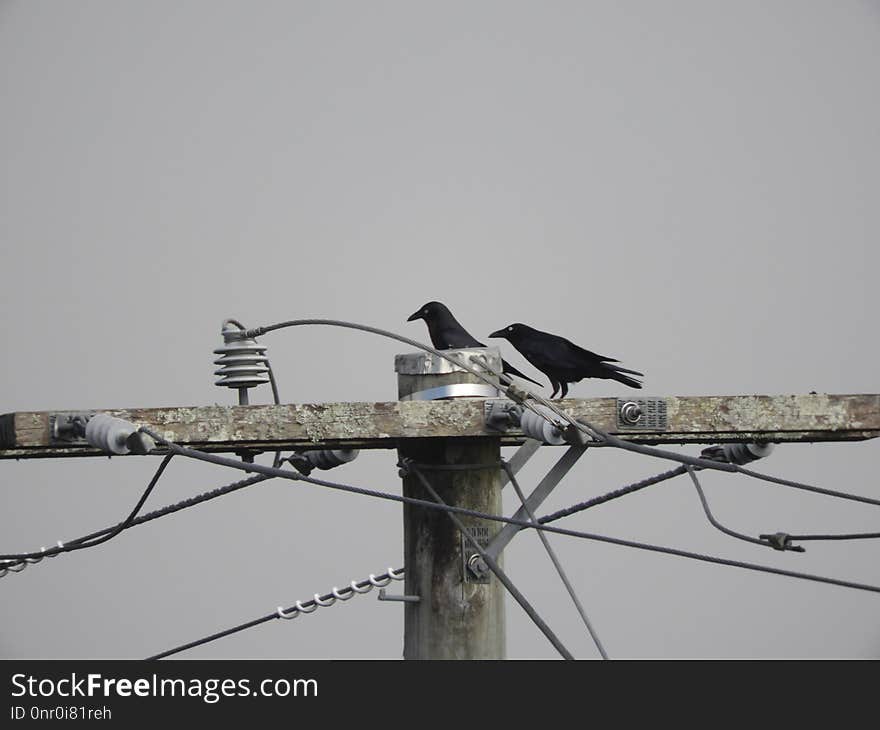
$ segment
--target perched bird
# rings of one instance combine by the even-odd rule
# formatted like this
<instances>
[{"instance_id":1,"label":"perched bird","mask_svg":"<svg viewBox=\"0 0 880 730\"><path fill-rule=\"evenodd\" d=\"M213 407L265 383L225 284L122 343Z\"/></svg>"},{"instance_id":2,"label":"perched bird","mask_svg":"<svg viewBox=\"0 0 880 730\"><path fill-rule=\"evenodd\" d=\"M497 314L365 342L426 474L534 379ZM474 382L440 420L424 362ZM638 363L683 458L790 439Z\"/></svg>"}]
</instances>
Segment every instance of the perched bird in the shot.
<instances>
[{"instance_id":1,"label":"perched bird","mask_svg":"<svg viewBox=\"0 0 880 730\"><path fill-rule=\"evenodd\" d=\"M489 335L490 338L502 338L507 340L536 368L548 377L553 388L552 399L561 388L560 398L564 398L568 391L568 383L577 382L585 378L595 378L612 379L634 388L642 388L641 383L628 375L643 376L642 373L614 365L618 360L586 350L562 337L541 331L520 323L514 323Z\"/></svg>"},{"instance_id":2,"label":"perched bird","mask_svg":"<svg viewBox=\"0 0 880 730\"><path fill-rule=\"evenodd\" d=\"M474 347L487 347L468 333L455 318L445 305L436 301L432 301L425 304L418 310L408 317L407 321L424 320L427 325L433 346L439 350ZM540 383L526 376L503 359L502 366L504 373L522 378L539 386Z\"/></svg>"}]
</instances>

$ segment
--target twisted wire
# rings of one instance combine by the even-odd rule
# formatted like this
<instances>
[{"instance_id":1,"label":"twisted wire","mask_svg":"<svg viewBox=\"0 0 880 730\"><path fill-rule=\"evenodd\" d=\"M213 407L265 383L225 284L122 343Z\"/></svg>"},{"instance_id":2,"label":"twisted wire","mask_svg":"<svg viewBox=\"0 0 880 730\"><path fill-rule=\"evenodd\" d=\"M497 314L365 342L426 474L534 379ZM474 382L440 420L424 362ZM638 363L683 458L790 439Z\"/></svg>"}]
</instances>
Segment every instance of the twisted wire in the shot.
<instances>
[{"instance_id":1,"label":"twisted wire","mask_svg":"<svg viewBox=\"0 0 880 730\"><path fill-rule=\"evenodd\" d=\"M280 606L273 612L238 625L145 658L149 660L158 660L248 629L275 619L293 619L302 614L311 613L318 608L331 606L338 600L347 601L356 594L369 592L375 586L382 587L392 580L402 580L404 576L404 567L396 571L389 567L386 572L376 576L372 574L366 579L357 582L351 581L349 585L341 589L334 586L330 592L323 595L315 594L313 598L306 601L297 601L287 609Z\"/></svg>"},{"instance_id":2,"label":"twisted wire","mask_svg":"<svg viewBox=\"0 0 880 730\"><path fill-rule=\"evenodd\" d=\"M538 519L538 523L545 524L607 502L680 475L686 473L688 467L680 466L675 469L650 477L640 481L557 511Z\"/></svg>"},{"instance_id":3,"label":"twisted wire","mask_svg":"<svg viewBox=\"0 0 880 730\"><path fill-rule=\"evenodd\" d=\"M96 546L110 540L129 527L158 482L174 455L169 454L164 457L140 498L126 519L121 522L101 536L95 539L81 538L68 544L58 543L56 547L28 553L6 554L0 555L0 561L4 561L0 568L4 571L1 575L5 575L5 570L11 568L4 562L9 562L21 564L22 568L13 567L14 572L19 572L26 563L38 562L47 557L52 557L65 552L71 552Z\"/></svg>"},{"instance_id":4,"label":"twisted wire","mask_svg":"<svg viewBox=\"0 0 880 730\"><path fill-rule=\"evenodd\" d=\"M259 474L203 493L177 502L138 516L126 525L124 521L62 544L71 545L76 545L92 539L106 535L120 527L127 529L219 497L244 488L274 478L267 475ZM31 563L40 562L43 557L35 559L31 558L11 564L0 566L0 578L5 577L7 569L13 572L20 572L24 566Z\"/></svg>"}]
</instances>

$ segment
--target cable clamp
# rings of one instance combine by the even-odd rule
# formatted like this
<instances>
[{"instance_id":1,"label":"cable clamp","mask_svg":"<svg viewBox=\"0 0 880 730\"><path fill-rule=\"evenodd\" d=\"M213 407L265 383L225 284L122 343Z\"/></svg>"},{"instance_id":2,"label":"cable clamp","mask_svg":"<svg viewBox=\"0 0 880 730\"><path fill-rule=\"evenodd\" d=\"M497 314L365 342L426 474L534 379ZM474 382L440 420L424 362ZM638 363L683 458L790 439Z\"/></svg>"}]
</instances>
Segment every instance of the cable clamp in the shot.
<instances>
[{"instance_id":1,"label":"cable clamp","mask_svg":"<svg viewBox=\"0 0 880 730\"><path fill-rule=\"evenodd\" d=\"M520 405L521 405L530 397L528 392L519 388L514 385L510 385L504 391L506 396L511 400Z\"/></svg>"},{"instance_id":2,"label":"cable clamp","mask_svg":"<svg viewBox=\"0 0 880 730\"><path fill-rule=\"evenodd\" d=\"M759 538L766 541L773 549L781 551L805 552L805 548L801 546L792 545L791 540L791 536L787 533L781 532L777 532L772 534L760 534Z\"/></svg>"},{"instance_id":3,"label":"cable clamp","mask_svg":"<svg viewBox=\"0 0 880 730\"><path fill-rule=\"evenodd\" d=\"M403 478L410 475L412 472L412 462L410 458L404 457L400 457L397 463L399 470L399 477Z\"/></svg>"}]
</instances>

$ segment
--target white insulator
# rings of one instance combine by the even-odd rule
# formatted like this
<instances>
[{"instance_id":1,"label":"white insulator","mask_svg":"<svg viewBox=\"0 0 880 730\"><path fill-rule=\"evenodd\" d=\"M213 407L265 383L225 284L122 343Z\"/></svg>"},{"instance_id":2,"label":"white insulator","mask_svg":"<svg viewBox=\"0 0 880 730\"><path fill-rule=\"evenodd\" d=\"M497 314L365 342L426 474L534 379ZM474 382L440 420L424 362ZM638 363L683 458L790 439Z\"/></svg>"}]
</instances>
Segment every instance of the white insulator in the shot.
<instances>
[{"instance_id":1,"label":"white insulator","mask_svg":"<svg viewBox=\"0 0 880 730\"><path fill-rule=\"evenodd\" d=\"M359 449L346 449L344 450L317 450L304 452L303 454L314 467L324 470L331 469L354 460L359 454Z\"/></svg>"},{"instance_id":2,"label":"white insulator","mask_svg":"<svg viewBox=\"0 0 880 730\"><path fill-rule=\"evenodd\" d=\"M762 444L737 442L735 443L726 443L721 445L722 450L727 461L732 464L743 465L767 456L773 451L775 444L770 443Z\"/></svg>"},{"instance_id":3,"label":"white insulator","mask_svg":"<svg viewBox=\"0 0 880 730\"><path fill-rule=\"evenodd\" d=\"M213 373L222 377L214 383L219 386L239 389L253 387L269 382L267 359L265 355L266 347L257 343L255 339L241 337L242 330L227 322L223 327L224 345L214 350L214 354L222 355L213 364L222 366Z\"/></svg>"},{"instance_id":4,"label":"white insulator","mask_svg":"<svg viewBox=\"0 0 880 730\"><path fill-rule=\"evenodd\" d=\"M131 434L138 430L134 425L122 419L105 414L97 414L89 419L85 429L85 438L90 445L113 454L126 454L130 452L126 442Z\"/></svg>"},{"instance_id":5,"label":"white insulator","mask_svg":"<svg viewBox=\"0 0 880 730\"><path fill-rule=\"evenodd\" d=\"M561 430L555 423L558 417L551 409L543 405L535 404L535 409L546 415L547 419L527 407L523 411L520 420L520 428L526 436L550 445L561 445L566 443Z\"/></svg>"}]
</instances>

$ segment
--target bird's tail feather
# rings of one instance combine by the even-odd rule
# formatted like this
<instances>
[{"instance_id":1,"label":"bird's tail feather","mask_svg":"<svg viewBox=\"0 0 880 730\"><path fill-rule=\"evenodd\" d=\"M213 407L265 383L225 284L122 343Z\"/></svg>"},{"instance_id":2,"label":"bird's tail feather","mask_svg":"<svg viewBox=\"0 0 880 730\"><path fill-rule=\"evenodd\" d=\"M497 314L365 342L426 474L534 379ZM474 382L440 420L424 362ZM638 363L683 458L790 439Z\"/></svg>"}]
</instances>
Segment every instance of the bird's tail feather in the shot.
<instances>
[{"instance_id":1,"label":"bird's tail feather","mask_svg":"<svg viewBox=\"0 0 880 730\"><path fill-rule=\"evenodd\" d=\"M625 385L638 389L642 388L641 382L624 374L627 373L634 375L642 376L642 373L617 366L603 363L605 366L606 375L604 376L609 379L613 379Z\"/></svg>"},{"instance_id":2,"label":"bird's tail feather","mask_svg":"<svg viewBox=\"0 0 880 730\"><path fill-rule=\"evenodd\" d=\"M633 388L640 389L642 388L642 383L634 379L624 375L620 374L616 374L611 377L615 380Z\"/></svg>"},{"instance_id":3,"label":"bird's tail feather","mask_svg":"<svg viewBox=\"0 0 880 730\"><path fill-rule=\"evenodd\" d=\"M644 377L644 374L640 372L615 365L611 365L610 368L617 372L625 373L642 377Z\"/></svg>"}]
</instances>

